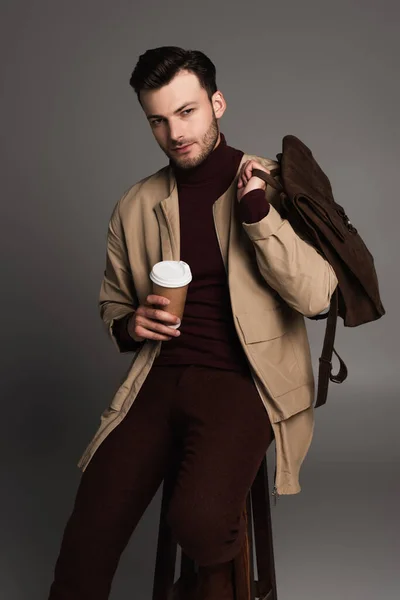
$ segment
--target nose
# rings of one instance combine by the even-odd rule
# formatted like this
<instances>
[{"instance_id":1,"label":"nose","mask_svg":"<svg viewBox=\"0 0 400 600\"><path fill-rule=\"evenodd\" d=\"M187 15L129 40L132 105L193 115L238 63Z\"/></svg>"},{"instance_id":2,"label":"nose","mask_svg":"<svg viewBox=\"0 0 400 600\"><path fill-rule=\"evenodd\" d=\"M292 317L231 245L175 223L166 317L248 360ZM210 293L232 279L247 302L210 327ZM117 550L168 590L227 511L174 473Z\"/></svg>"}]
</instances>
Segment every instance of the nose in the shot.
<instances>
[{"instance_id":1,"label":"nose","mask_svg":"<svg viewBox=\"0 0 400 600\"><path fill-rule=\"evenodd\" d=\"M170 144L175 147L180 145L186 140L181 129L180 131L179 125L170 125L169 130Z\"/></svg>"}]
</instances>

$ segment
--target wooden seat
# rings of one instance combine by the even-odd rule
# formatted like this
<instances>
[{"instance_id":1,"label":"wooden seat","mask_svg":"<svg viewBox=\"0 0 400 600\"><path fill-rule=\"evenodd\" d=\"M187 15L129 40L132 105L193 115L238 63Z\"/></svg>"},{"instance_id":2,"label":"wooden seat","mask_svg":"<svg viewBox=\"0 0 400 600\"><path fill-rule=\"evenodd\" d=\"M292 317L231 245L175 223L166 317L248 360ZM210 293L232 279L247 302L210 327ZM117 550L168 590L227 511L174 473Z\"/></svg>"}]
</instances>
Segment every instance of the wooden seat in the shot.
<instances>
[{"instance_id":1,"label":"wooden seat","mask_svg":"<svg viewBox=\"0 0 400 600\"><path fill-rule=\"evenodd\" d=\"M277 596L270 503L267 464L266 454L261 463L254 481L247 497L244 512L247 524L247 532L244 549L239 558L234 560L235 600L277 600ZM174 581L177 551L177 544L166 521L167 508L174 481L174 472L171 468L171 473L164 479L163 488L157 550L154 576L152 600L167 600L171 597L171 593ZM195 561L186 555L181 548L180 577L185 578L193 577L196 571ZM254 541L258 578L255 580L254 567L253 539Z\"/></svg>"}]
</instances>

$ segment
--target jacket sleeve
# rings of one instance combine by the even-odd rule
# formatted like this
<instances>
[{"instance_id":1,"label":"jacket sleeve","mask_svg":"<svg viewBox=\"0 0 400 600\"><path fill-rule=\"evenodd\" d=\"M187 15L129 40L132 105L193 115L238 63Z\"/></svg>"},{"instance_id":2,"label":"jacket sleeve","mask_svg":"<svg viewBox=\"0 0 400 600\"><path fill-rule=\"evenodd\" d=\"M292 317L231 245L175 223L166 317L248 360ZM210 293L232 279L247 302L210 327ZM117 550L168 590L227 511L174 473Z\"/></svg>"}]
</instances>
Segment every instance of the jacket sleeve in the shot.
<instances>
[{"instance_id":1,"label":"jacket sleeve","mask_svg":"<svg viewBox=\"0 0 400 600\"><path fill-rule=\"evenodd\" d=\"M113 211L108 225L106 251L106 266L100 290L99 299L100 315L116 348L122 353L131 351L136 352L144 342L135 342L126 331L127 316L134 312L138 305L137 295L134 288L132 276L129 264L124 234L119 211L121 199L116 205Z\"/></svg>"},{"instance_id":2,"label":"jacket sleeve","mask_svg":"<svg viewBox=\"0 0 400 600\"><path fill-rule=\"evenodd\" d=\"M143 342L138 342L134 340L130 335L128 331L128 322L130 318L134 311L130 313L119 319L115 319L112 326L113 337L117 343L118 348L120 352L134 352L140 348Z\"/></svg>"},{"instance_id":3,"label":"jacket sleeve","mask_svg":"<svg viewBox=\"0 0 400 600\"><path fill-rule=\"evenodd\" d=\"M338 283L336 275L332 267L324 257L309 243L301 238L294 230L288 220L283 218L275 207L272 197L277 193L267 185L266 199L271 201L267 215L258 222L250 223L243 222L242 226L252 242L254 247L259 271L267 283L276 290L286 303L306 317L311 317L321 313L329 308L331 297Z\"/></svg>"}]
</instances>

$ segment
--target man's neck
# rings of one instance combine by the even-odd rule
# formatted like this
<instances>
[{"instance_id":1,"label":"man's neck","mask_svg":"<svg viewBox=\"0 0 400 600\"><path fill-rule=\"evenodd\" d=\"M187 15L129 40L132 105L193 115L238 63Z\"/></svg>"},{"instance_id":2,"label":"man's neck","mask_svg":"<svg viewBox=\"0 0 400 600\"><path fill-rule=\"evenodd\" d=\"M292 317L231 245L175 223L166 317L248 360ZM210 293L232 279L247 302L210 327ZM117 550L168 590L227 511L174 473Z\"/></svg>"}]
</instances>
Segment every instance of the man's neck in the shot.
<instances>
[{"instance_id":1,"label":"man's neck","mask_svg":"<svg viewBox=\"0 0 400 600\"><path fill-rule=\"evenodd\" d=\"M233 159L238 151L227 145L224 134L220 132L216 143L212 151L200 164L188 169L183 169L169 161L174 172L178 185L192 186L207 185L216 179L224 176L224 173L231 172Z\"/></svg>"}]
</instances>

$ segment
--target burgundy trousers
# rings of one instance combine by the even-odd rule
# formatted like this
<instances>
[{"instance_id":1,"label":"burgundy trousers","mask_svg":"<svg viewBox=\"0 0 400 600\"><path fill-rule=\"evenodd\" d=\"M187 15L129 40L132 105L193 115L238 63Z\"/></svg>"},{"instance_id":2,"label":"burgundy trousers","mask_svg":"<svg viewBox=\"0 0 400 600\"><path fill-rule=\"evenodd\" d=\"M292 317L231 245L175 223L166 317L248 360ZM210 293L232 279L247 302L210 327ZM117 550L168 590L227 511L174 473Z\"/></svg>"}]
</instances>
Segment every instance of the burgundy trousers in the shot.
<instances>
[{"instance_id":1,"label":"burgundy trousers","mask_svg":"<svg viewBox=\"0 0 400 600\"><path fill-rule=\"evenodd\" d=\"M266 411L250 374L200 366L153 366L127 415L102 443L82 474L73 509L65 528L48 600L107 600L120 557L143 514L157 491L173 461L178 466L167 518L176 539L185 552L200 565L215 565L229 561L239 552L245 533L242 511L250 488L263 458L273 438L273 431Z\"/></svg>"}]
</instances>

